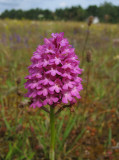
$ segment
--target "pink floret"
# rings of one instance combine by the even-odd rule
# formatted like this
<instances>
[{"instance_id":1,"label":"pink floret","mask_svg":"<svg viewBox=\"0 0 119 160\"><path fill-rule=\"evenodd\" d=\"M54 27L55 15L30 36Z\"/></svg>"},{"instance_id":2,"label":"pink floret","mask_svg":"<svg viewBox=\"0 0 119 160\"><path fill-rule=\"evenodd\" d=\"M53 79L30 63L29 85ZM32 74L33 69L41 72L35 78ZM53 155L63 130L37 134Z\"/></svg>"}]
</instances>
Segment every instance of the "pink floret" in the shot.
<instances>
[{"instance_id":1,"label":"pink floret","mask_svg":"<svg viewBox=\"0 0 119 160\"><path fill-rule=\"evenodd\" d=\"M63 103L64 104L71 104L76 103L76 99L80 99L80 92L83 88L81 84L82 80L79 76L83 70L79 68L79 62L78 57L75 53L75 49L70 46L68 41L67 38L64 38L64 33L52 33L51 35L52 37L48 39L46 37L44 40L44 44L38 46L31 59L32 64L28 67L29 71L29 75L24 78L28 80L25 84L25 88L28 89L28 93L25 96L30 98L32 102L30 106L34 108L39 107L41 107L45 105L55 105Z\"/></svg>"}]
</instances>

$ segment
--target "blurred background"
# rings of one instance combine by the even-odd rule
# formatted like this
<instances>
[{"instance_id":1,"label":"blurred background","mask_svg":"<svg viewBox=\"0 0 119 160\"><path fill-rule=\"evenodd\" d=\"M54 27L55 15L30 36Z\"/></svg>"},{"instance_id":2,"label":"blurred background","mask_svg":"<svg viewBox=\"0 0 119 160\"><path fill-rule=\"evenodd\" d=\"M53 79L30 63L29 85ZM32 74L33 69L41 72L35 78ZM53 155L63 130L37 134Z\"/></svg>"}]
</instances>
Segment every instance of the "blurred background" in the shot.
<instances>
[{"instance_id":1,"label":"blurred background","mask_svg":"<svg viewBox=\"0 0 119 160\"><path fill-rule=\"evenodd\" d=\"M28 99L24 98L26 91L24 88L25 79L24 78L28 73L28 66L31 64L30 59L37 46L44 43L42 39L51 37L51 33L64 32L64 37L68 38L69 41L78 56L80 60L80 67L84 70L81 76L83 80L83 91L81 91L81 99L71 108L66 108L56 117L56 128L57 132L56 141L56 160L119 160L119 85L119 10L119 0L111 0L105 1L101 0L95 1L97 0L51 0L40 1L42 0L15 0L0 0L0 160L48 160L49 148L49 116L41 109L35 109L29 108ZM49 105L45 107L49 110Z\"/></svg>"},{"instance_id":2,"label":"blurred background","mask_svg":"<svg viewBox=\"0 0 119 160\"><path fill-rule=\"evenodd\" d=\"M93 1L83 0L77 1L79 0L61 0L53 1L55 0L50 1L46 0L43 1L39 0L33 0L35 1L29 0L25 0L21 1L17 0L15 2L12 0L0 0L0 6L1 4L0 11L1 15L0 16L1 20L6 18L24 20L22 19L37 20L50 20L54 21L58 20L71 21L85 21L88 17L89 15L93 15L95 18L94 23L101 22L103 22L118 23L119 19L119 1L117 0L107 0L109 1L99 0L100 1L93 0Z\"/></svg>"}]
</instances>

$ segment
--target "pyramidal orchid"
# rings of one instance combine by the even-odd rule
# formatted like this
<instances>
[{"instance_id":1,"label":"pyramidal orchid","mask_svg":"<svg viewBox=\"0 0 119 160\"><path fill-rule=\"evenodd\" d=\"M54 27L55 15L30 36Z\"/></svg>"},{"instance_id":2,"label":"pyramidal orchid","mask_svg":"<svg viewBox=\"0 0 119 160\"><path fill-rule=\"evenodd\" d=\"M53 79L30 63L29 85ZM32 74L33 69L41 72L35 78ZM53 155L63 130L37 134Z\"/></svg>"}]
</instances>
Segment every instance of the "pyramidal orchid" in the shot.
<instances>
[{"instance_id":1,"label":"pyramidal orchid","mask_svg":"<svg viewBox=\"0 0 119 160\"><path fill-rule=\"evenodd\" d=\"M79 61L77 56L75 53L75 49L71 46L66 38L64 38L64 33L52 33L51 35L52 37L48 39L46 37L44 40L44 44L38 46L31 59L32 64L28 67L29 71L29 75L24 78L28 80L25 84L25 88L29 90L28 91L25 97L29 97L31 101L31 105L30 106L34 108L39 107L37 108L43 107L46 105L50 105L50 115L51 137L50 158L50 160L54 160L54 149L55 129L54 120L55 116L54 109L58 104L72 104L76 103L76 99L80 99L80 91L82 90L82 86L81 82L82 80L78 75L82 73L82 69L79 68Z\"/></svg>"}]
</instances>

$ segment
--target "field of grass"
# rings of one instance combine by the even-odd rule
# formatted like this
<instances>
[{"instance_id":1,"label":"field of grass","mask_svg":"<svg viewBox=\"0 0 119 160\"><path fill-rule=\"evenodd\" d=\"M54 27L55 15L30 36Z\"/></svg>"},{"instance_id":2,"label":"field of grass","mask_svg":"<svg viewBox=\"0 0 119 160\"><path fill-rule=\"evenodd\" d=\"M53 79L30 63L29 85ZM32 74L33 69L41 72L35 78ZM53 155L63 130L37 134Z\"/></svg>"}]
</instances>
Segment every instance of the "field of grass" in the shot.
<instances>
[{"instance_id":1,"label":"field of grass","mask_svg":"<svg viewBox=\"0 0 119 160\"><path fill-rule=\"evenodd\" d=\"M80 67L84 69L82 76L83 80L83 91L81 91L81 98L74 107L73 109L66 108L56 117L56 128L57 132L56 141L56 160L119 160L119 72L119 25L103 24L94 24L88 29L86 23L70 22L46 22L8 20L0 20L0 160L48 160L49 148L49 116L42 109L31 109L28 105L24 105L26 102L24 85L25 81L24 77L29 74L27 67L31 64L30 59L37 46L43 43L43 37L50 37L51 33L60 32L64 32L65 35L76 50L76 54L78 55L81 62ZM88 40L84 51L84 46L87 33L89 35ZM91 58L90 62L87 62L87 55L91 54ZM83 64L82 61L82 57L84 57Z\"/></svg>"}]
</instances>

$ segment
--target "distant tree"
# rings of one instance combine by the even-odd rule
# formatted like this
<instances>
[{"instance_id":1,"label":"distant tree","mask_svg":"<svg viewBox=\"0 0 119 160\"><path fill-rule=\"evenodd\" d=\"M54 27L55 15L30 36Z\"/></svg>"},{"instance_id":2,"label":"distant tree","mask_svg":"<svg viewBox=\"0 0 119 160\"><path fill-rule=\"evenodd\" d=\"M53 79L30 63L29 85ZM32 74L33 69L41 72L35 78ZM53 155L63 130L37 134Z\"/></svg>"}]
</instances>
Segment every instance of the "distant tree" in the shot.
<instances>
[{"instance_id":1,"label":"distant tree","mask_svg":"<svg viewBox=\"0 0 119 160\"><path fill-rule=\"evenodd\" d=\"M16 16L14 16L18 19L23 19L24 17L24 13L21 9L16 11Z\"/></svg>"},{"instance_id":2,"label":"distant tree","mask_svg":"<svg viewBox=\"0 0 119 160\"><path fill-rule=\"evenodd\" d=\"M97 6L95 5L91 5L93 6L89 6L86 10L86 15L88 16L92 15L93 16L98 16L98 11L99 13L98 9L99 10Z\"/></svg>"},{"instance_id":3,"label":"distant tree","mask_svg":"<svg viewBox=\"0 0 119 160\"><path fill-rule=\"evenodd\" d=\"M118 22L119 12L118 7L115 6L111 3L109 3L105 2L105 3L99 6L99 12L98 13L101 21L104 22L105 20L105 15L107 15L111 18L109 18L109 22L113 23Z\"/></svg>"},{"instance_id":4,"label":"distant tree","mask_svg":"<svg viewBox=\"0 0 119 160\"><path fill-rule=\"evenodd\" d=\"M3 19L7 17L8 17L9 13L8 9L7 11L6 9L0 16L0 18L4 18Z\"/></svg>"},{"instance_id":5,"label":"distant tree","mask_svg":"<svg viewBox=\"0 0 119 160\"><path fill-rule=\"evenodd\" d=\"M67 20L80 20L80 21L84 20L84 19L86 15L85 14L85 10L80 6L76 6L78 7L74 7L62 9L57 9L55 12L57 19L62 20L60 19Z\"/></svg>"},{"instance_id":6,"label":"distant tree","mask_svg":"<svg viewBox=\"0 0 119 160\"><path fill-rule=\"evenodd\" d=\"M44 9L44 16L46 20L54 20L54 17L53 12L49 11L51 10L46 9L45 11Z\"/></svg>"},{"instance_id":7,"label":"distant tree","mask_svg":"<svg viewBox=\"0 0 119 160\"><path fill-rule=\"evenodd\" d=\"M60 19L64 20L65 19L64 14L65 11L62 9L56 9L55 14L57 18L57 20L62 20ZM66 11L66 8L65 9Z\"/></svg>"},{"instance_id":8,"label":"distant tree","mask_svg":"<svg viewBox=\"0 0 119 160\"><path fill-rule=\"evenodd\" d=\"M60 9L56 9L55 13L47 9L43 10L39 8L27 10L28 11L24 11L20 9L18 10L13 10L15 9L9 10L11 11L5 10L0 16L0 18L5 19L3 18L18 19L23 19L40 20L63 20L68 21L66 20L77 21L83 21L90 16L97 16L100 20L102 22L119 23L119 6L116 6L111 3L108 3L106 2L102 4L99 7L95 5L90 6L86 9L84 9L80 6L75 6L68 8Z\"/></svg>"}]
</instances>

